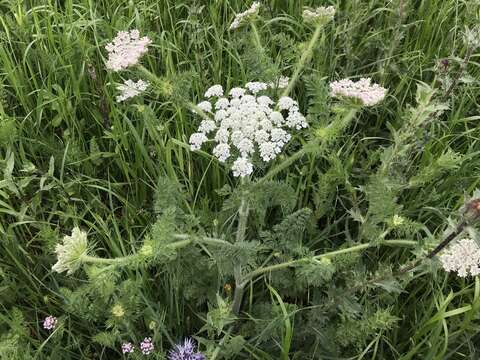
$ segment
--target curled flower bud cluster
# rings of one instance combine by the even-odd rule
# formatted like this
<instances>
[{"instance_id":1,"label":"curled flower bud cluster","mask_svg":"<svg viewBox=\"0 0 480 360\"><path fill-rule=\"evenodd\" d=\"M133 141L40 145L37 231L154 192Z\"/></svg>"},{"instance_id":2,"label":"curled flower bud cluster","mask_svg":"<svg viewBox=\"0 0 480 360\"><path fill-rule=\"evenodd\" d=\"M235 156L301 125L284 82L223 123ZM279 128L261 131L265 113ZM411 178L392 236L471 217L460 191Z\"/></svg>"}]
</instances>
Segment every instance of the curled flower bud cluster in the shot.
<instances>
[{"instance_id":1,"label":"curled flower bud cluster","mask_svg":"<svg viewBox=\"0 0 480 360\"><path fill-rule=\"evenodd\" d=\"M302 17L306 23L313 23L319 25L324 25L333 20L336 11L334 7L332 6L325 7L321 6L314 10L306 9L303 12Z\"/></svg>"},{"instance_id":2,"label":"curled flower bud cluster","mask_svg":"<svg viewBox=\"0 0 480 360\"><path fill-rule=\"evenodd\" d=\"M115 71L120 71L137 64L139 60L147 51L151 41L148 37L140 37L139 31L135 29L130 31L120 31L112 42L108 43L105 48L108 52L108 60L106 65L108 69Z\"/></svg>"},{"instance_id":3,"label":"curled flower bud cluster","mask_svg":"<svg viewBox=\"0 0 480 360\"><path fill-rule=\"evenodd\" d=\"M121 102L136 96L140 94L147 89L149 84L141 79L136 82L129 79L124 82L124 84L117 85L117 90L119 90L121 94L116 97L116 102Z\"/></svg>"},{"instance_id":4,"label":"curled flower bud cluster","mask_svg":"<svg viewBox=\"0 0 480 360\"><path fill-rule=\"evenodd\" d=\"M249 9L241 13L237 14L234 20L228 29L233 30L239 28L245 21L257 15L259 11L260 7L260 3L258 2L254 2Z\"/></svg>"},{"instance_id":5,"label":"curled flower bud cluster","mask_svg":"<svg viewBox=\"0 0 480 360\"><path fill-rule=\"evenodd\" d=\"M211 138L216 145L213 150L213 155L223 163L232 157L236 157L232 166L234 176L246 177L253 172L253 165L251 160L257 153L263 161L268 162L276 158L291 138L288 128L298 130L308 127L305 117L299 111L298 103L289 97L281 97L276 104L269 96L258 94L268 89L268 85L261 82L248 82L244 88L238 87L230 89L228 98L224 96L223 88L219 85L213 86L206 91L205 96L209 101L203 101L196 106L208 116L200 124L197 132L191 135L189 140L192 151L200 149L203 144Z\"/></svg>"},{"instance_id":6,"label":"curled flower bud cluster","mask_svg":"<svg viewBox=\"0 0 480 360\"><path fill-rule=\"evenodd\" d=\"M369 106L375 105L383 100L388 90L375 83L372 84L370 78L361 78L359 81L355 82L349 79L345 79L338 81L331 82L330 87L331 95L335 97L346 98L350 98L360 102L362 105Z\"/></svg>"},{"instance_id":7,"label":"curled flower bud cluster","mask_svg":"<svg viewBox=\"0 0 480 360\"><path fill-rule=\"evenodd\" d=\"M56 326L58 321L56 317L49 315L51 316L47 316L43 321L43 328L47 330L51 330L55 329Z\"/></svg>"},{"instance_id":8,"label":"curled flower bud cluster","mask_svg":"<svg viewBox=\"0 0 480 360\"><path fill-rule=\"evenodd\" d=\"M475 276L480 274L480 248L474 240L470 239L462 239L445 251L439 258L444 270L448 272L456 272L459 277L467 277L468 275Z\"/></svg>"},{"instance_id":9,"label":"curled flower bud cluster","mask_svg":"<svg viewBox=\"0 0 480 360\"><path fill-rule=\"evenodd\" d=\"M88 247L87 235L86 232L82 231L76 226L72 231L72 236L64 236L63 240L63 244L57 244L55 250L57 257L57 261L51 269L59 273L67 270L67 274L73 274L81 265L83 256L87 255Z\"/></svg>"},{"instance_id":10,"label":"curled flower bud cluster","mask_svg":"<svg viewBox=\"0 0 480 360\"><path fill-rule=\"evenodd\" d=\"M178 344L174 346L174 349L169 352L168 356L168 360L206 360L206 356L201 353L196 351L196 346L194 342L190 339L186 339L183 344Z\"/></svg>"}]
</instances>

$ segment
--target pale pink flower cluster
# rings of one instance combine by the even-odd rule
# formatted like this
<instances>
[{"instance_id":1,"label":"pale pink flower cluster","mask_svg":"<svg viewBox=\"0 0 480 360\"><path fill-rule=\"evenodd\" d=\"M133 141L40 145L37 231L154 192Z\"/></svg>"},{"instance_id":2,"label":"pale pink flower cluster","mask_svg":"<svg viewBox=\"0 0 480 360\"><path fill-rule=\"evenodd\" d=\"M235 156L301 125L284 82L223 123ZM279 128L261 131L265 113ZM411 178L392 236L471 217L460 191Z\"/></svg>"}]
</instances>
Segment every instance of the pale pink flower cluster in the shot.
<instances>
[{"instance_id":1,"label":"pale pink flower cluster","mask_svg":"<svg viewBox=\"0 0 480 360\"><path fill-rule=\"evenodd\" d=\"M388 90L375 83L372 84L370 78L361 78L359 81L355 82L349 79L345 79L338 81L331 82L330 87L331 95L335 97L340 97L351 98L361 102L362 105L369 106L375 105L383 100Z\"/></svg>"},{"instance_id":2,"label":"pale pink flower cluster","mask_svg":"<svg viewBox=\"0 0 480 360\"><path fill-rule=\"evenodd\" d=\"M189 140L192 151L198 150L211 138L216 145L213 149L212 153L220 162L224 162L234 156L232 167L233 175L243 177L250 175L253 171L252 158L258 156L265 162L269 162L277 157L291 138L289 129L300 130L309 126L301 113L297 102L291 98L286 96L282 97L276 102L266 95L259 94L268 89L269 85L262 82L248 82L244 87L233 87L225 97L222 85L214 85L206 91L205 96L208 100L202 101L196 107L203 112L204 118L200 124L197 132L192 134Z\"/></svg>"},{"instance_id":3,"label":"pale pink flower cluster","mask_svg":"<svg viewBox=\"0 0 480 360\"><path fill-rule=\"evenodd\" d=\"M133 353L134 351L134 347L132 343L130 342L125 342L127 343L123 343L121 349L123 354L129 353Z\"/></svg>"},{"instance_id":4,"label":"pale pink flower cluster","mask_svg":"<svg viewBox=\"0 0 480 360\"><path fill-rule=\"evenodd\" d=\"M249 9L241 13L237 14L229 29L232 30L239 28L245 21L246 20L258 14L260 7L260 3L258 2L254 2Z\"/></svg>"},{"instance_id":5,"label":"pale pink flower cluster","mask_svg":"<svg viewBox=\"0 0 480 360\"><path fill-rule=\"evenodd\" d=\"M140 58L148 51L148 47L151 43L151 40L147 37L140 37L140 32L135 29L130 31L120 31L112 42L108 43L105 48L108 52L107 69L115 71L120 71L137 64Z\"/></svg>"},{"instance_id":6,"label":"pale pink flower cluster","mask_svg":"<svg viewBox=\"0 0 480 360\"><path fill-rule=\"evenodd\" d=\"M58 321L56 317L49 315L51 316L47 316L43 321L43 328L47 330L52 330L56 328L57 322Z\"/></svg>"},{"instance_id":7,"label":"pale pink flower cluster","mask_svg":"<svg viewBox=\"0 0 480 360\"><path fill-rule=\"evenodd\" d=\"M450 272L456 272L459 277L467 277L468 275L475 276L480 274L480 248L474 239L462 239L445 251L439 258L445 271Z\"/></svg>"},{"instance_id":8,"label":"pale pink flower cluster","mask_svg":"<svg viewBox=\"0 0 480 360\"><path fill-rule=\"evenodd\" d=\"M140 348L143 354L145 355L149 355L154 350L154 346L150 337L146 337L140 344Z\"/></svg>"},{"instance_id":9,"label":"pale pink flower cluster","mask_svg":"<svg viewBox=\"0 0 480 360\"><path fill-rule=\"evenodd\" d=\"M115 98L117 102L121 102L136 96L140 94L147 89L149 83L140 79L136 82L129 79L124 82L124 83L117 86L117 90L121 91L119 95Z\"/></svg>"}]
</instances>

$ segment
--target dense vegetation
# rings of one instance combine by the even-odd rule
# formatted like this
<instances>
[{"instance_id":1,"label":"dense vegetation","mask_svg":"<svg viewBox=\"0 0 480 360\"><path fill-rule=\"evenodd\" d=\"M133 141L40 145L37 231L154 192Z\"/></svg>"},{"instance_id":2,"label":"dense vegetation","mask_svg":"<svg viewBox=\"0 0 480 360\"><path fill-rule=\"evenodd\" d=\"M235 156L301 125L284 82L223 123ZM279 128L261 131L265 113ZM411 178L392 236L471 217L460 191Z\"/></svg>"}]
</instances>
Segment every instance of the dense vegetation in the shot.
<instances>
[{"instance_id":1,"label":"dense vegetation","mask_svg":"<svg viewBox=\"0 0 480 360\"><path fill-rule=\"evenodd\" d=\"M236 15L252 5L239 0L38 0L0 0L0 295L0 359L72 359L165 358L173 345L193 337L207 359L480 359L480 278L460 277L443 270L437 256L425 257L450 233L479 240L468 201L479 195L480 147L479 106L480 2L476 0L348 0L342 1L262 0L260 14L239 29L228 29ZM274 82L281 76L293 78L290 94L310 125L295 132L281 154L271 163L257 162L249 179L234 177L229 166L216 160L208 146L194 152L188 142L202 119L193 111L211 85L220 84L227 90L253 81ZM140 66L121 72L108 71L106 45L121 31L137 29L152 40ZM332 97L328 84L336 79L368 77L388 90L386 98L376 106L364 107ZM62 239L74 229L88 233L88 243L69 273L52 271ZM150 80L146 93L119 103L117 85L129 78ZM302 20L304 7L335 6L334 20L320 27ZM148 336L156 349L147 356L137 351L122 355L122 343L131 342L136 346ZM48 315L58 318L50 330L43 322Z\"/></svg>"}]
</instances>

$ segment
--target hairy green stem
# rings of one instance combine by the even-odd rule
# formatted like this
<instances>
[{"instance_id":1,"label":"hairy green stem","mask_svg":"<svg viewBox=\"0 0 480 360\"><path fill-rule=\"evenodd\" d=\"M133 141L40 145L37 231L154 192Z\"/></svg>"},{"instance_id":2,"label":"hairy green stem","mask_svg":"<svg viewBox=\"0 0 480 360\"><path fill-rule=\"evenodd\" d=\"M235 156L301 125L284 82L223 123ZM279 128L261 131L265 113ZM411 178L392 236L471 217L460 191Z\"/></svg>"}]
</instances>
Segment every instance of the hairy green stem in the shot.
<instances>
[{"instance_id":1,"label":"hairy green stem","mask_svg":"<svg viewBox=\"0 0 480 360\"><path fill-rule=\"evenodd\" d=\"M303 262L311 260L319 260L323 258L328 258L347 253L362 251L372 247L376 247L380 245L389 246L401 246L412 247L418 244L416 241L406 240L385 240L378 244L376 243L359 244L348 248L333 251L311 257L306 257L299 259L293 260L286 262L263 267L253 271L245 275L242 279L242 285L245 286L247 282L251 280L256 277L269 272L283 269L300 264Z\"/></svg>"},{"instance_id":2,"label":"hairy green stem","mask_svg":"<svg viewBox=\"0 0 480 360\"><path fill-rule=\"evenodd\" d=\"M236 243L238 244L244 241L247 227L247 223L249 211L249 206L247 201L245 192L243 192L241 198L241 202L238 213L239 216L238 225L236 236ZM236 286L235 287L233 302L232 306L232 310L234 314L239 314L243 297L244 289L244 283L242 280L242 265L237 263L234 267L234 274ZM242 185L246 182L242 177L241 183Z\"/></svg>"},{"instance_id":3,"label":"hairy green stem","mask_svg":"<svg viewBox=\"0 0 480 360\"><path fill-rule=\"evenodd\" d=\"M186 234L176 234L171 237L180 240L166 245L167 248L173 249L177 249L182 248L194 243L201 243L209 245L218 246L233 246L235 245L224 240L215 238L207 237L197 237ZM119 265L130 262L130 260L139 255L137 254L133 254L125 256L114 258L104 258L93 256L87 255L83 255L81 259L82 263L96 264L109 265Z\"/></svg>"},{"instance_id":4,"label":"hairy green stem","mask_svg":"<svg viewBox=\"0 0 480 360\"><path fill-rule=\"evenodd\" d=\"M303 53L296 65L294 72L290 81L287 87L282 94L282 96L288 96L294 87L305 64L310 58L313 52L314 47L318 40L322 30L323 26L318 24L306 50Z\"/></svg>"}]
</instances>

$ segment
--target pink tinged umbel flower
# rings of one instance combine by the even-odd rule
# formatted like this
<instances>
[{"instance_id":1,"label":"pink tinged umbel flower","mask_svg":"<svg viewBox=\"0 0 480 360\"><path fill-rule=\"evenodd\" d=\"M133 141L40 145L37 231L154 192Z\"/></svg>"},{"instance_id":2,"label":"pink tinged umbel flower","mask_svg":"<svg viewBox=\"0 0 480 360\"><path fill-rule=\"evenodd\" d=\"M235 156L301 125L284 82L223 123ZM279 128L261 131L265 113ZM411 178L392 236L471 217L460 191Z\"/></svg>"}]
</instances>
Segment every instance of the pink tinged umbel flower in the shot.
<instances>
[{"instance_id":1,"label":"pink tinged umbel flower","mask_svg":"<svg viewBox=\"0 0 480 360\"><path fill-rule=\"evenodd\" d=\"M151 43L151 40L147 37L140 37L139 31L135 29L130 31L120 31L112 42L108 43L105 48L108 52L108 58L106 66L108 70L118 71L123 70L138 63L139 59L148 51L148 47Z\"/></svg>"},{"instance_id":2,"label":"pink tinged umbel flower","mask_svg":"<svg viewBox=\"0 0 480 360\"><path fill-rule=\"evenodd\" d=\"M54 330L57 324L57 318L53 316L49 315L51 316L47 316L43 321L43 328L47 330Z\"/></svg>"},{"instance_id":3,"label":"pink tinged umbel flower","mask_svg":"<svg viewBox=\"0 0 480 360\"><path fill-rule=\"evenodd\" d=\"M122 349L122 353L125 354L129 353L133 353L134 349L134 347L132 343L128 342L124 343L123 342L121 349Z\"/></svg>"},{"instance_id":4,"label":"pink tinged umbel flower","mask_svg":"<svg viewBox=\"0 0 480 360\"><path fill-rule=\"evenodd\" d=\"M359 81L355 82L349 79L344 79L330 83L331 96L342 98L350 98L360 102L363 106L372 106L382 101L386 97L387 90L379 85L374 83L372 84L370 78L361 78Z\"/></svg>"},{"instance_id":5,"label":"pink tinged umbel flower","mask_svg":"<svg viewBox=\"0 0 480 360\"><path fill-rule=\"evenodd\" d=\"M150 337L146 337L140 344L140 349L144 355L148 355L153 352L154 348L154 346Z\"/></svg>"}]
</instances>

